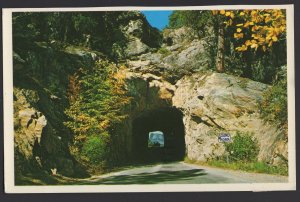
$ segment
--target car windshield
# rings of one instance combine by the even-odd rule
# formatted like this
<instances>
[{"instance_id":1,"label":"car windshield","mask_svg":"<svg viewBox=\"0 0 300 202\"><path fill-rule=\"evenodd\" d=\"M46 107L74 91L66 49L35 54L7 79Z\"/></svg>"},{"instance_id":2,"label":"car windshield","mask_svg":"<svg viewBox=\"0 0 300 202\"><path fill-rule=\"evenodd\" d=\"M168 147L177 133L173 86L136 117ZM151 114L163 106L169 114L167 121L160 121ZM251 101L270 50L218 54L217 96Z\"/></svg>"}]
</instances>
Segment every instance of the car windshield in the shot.
<instances>
[{"instance_id":1,"label":"car windshield","mask_svg":"<svg viewBox=\"0 0 300 202\"><path fill-rule=\"evenodd\" d=\"M164 136L163 132L159 131L151 131L153 132L149 132L148 147L164 147Z\"/></svg>"}]
</instances>

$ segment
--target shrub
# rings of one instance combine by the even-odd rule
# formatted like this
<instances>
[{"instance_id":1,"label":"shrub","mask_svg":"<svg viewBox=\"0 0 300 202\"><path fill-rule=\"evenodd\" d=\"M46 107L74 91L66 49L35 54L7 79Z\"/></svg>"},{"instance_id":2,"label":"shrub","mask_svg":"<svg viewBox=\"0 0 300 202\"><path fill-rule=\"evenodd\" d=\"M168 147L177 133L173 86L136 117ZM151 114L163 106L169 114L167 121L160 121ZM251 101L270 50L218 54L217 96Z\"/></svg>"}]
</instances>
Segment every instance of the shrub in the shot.
<instances>
[{"instance_id":1,"label":"shrub","mask_svg":"<svg viewBox=\"0 0 300 202\"><path fill-rule=\"evenodd\" d=\"M241 170L249 172L261 173L276 174L286 176L288 175L288 170L286 166L276 166L268 165L267 163L263 162L232 162L228 163L224 161L216 160L212 160L207 162L208 165L216 167L232 169L233 170Z\"/></svg>"},{"instance_id":2,"label":"shrub","mask_svg":"<svg viewBox=\"0 0 300 202\"><path fill-rule=\"evenodd\" d=\"M158 53L162 54L162 58L166 57L171 54L171 51L163 47L161 47L158 51Z\"/></svg>"},{"instance_id":3,"label":"shrub","mask_svg":"<svg viewBox=\"0 0 300 202\"><path fill-rule=\"evenodd\" d=\"M286 70L287 69L283 68L282 73L283 74L278 76L282 78L279 78L271 88L264 93L263 97L264 97L262 102L260 106L261 106L261 115L264 120L273 122L280 125L281 126L286 127L287 125L287 120L288 116L287 111L287 83Z\"/></svg>"},{"instance_id":4,"label":"shrub","mask_svg":"<svg viewBox=\"0 0 300 202\"><path fill-rule=\"evenodd\" d=\"M225 144L225 148L226 150L229 154L230 159L234 161L241 161L248 162L255 161L259 152L258 142L252 135L248 133L242 134L241 132L237 132L236 136L233 137L233 141Z\"/></svg>"},{"instance_id":5,"label":"shrub","mask_svg":"<svg viewBox=\"0 0 300 202\"><path fill-rule=\"evenodd\" d=\"M105 158L107 155L107 143L108 141L106 137L104 137L108 135L100 135L96 136L97 135L89 137L88 137L87 141L83 144L82 153L85 157L86 156L90 163L91 162L93 164L98 164L102 162Z\"/></svg>"},{"instance_id":6,"label":"shrub","mask_svg":"<svg viewBox=\"0 0 300 202\"><path fill-rule=\"evenodd\" d=\"M70 105L65 111L66 114L69 120L64 123L73 133L73 141L69 144L70 151L75 158L81 163L89 167L105 167L112 154L113 151L109 150L108 144L112 147L110 142L114 133L114 128L125 119L127 115L124 110L130 104L130 97L127 96L127 91L124 87L125 83L125 78L123 74L118 71L118 67L104 60L102 61L98 61L92 68L81 68L74 76L70 77L69 89L67 94Z\"/></svg>"}]
</instances>

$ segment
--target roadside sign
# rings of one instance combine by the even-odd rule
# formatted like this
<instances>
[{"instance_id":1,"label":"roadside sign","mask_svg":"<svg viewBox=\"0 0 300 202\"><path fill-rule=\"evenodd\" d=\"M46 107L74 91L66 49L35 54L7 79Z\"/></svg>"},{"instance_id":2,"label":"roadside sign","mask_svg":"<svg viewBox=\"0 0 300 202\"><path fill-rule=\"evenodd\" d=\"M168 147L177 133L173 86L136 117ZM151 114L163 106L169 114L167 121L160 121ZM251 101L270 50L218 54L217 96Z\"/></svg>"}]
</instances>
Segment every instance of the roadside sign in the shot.
<instances>
[{"instance_id":1,"label":"roadside sign","mask_svg":"<svg viewBox=\"0 0 300 202\"><path fill-rule=\"evenodd\" d=\"M218 141L221 142L230 142L231 141L231 137L230 134L228 134L222 133L224 134L220 134L218 137Z\"/></svg>"}]
</instances>

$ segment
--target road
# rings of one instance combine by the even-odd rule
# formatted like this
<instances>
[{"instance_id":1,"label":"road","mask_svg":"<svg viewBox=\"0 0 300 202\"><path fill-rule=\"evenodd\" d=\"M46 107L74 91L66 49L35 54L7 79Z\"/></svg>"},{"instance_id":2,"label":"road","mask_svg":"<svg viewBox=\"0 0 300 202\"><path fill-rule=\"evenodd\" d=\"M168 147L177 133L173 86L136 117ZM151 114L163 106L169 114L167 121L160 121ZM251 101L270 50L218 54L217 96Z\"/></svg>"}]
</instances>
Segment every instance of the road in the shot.
<instances>
[{"instance_id":1,"label":"road","mask_svg":"<svg viewBox=\"0 0 300 202\"><path fill-rule=\"evenodd\" d=\"M172 162L174 163L169 163L136 167L117 172L112 173L104 175L96 176L87 179L83 179L75 184L106 184L110 185L115 184L181 184L197 184L220 183L273 183L288 182L288 178L283 176L270 175L266 174L250 173L239 171L234 171L208 167L189 164L181 162Z\"/></svg>"}]
</instances>

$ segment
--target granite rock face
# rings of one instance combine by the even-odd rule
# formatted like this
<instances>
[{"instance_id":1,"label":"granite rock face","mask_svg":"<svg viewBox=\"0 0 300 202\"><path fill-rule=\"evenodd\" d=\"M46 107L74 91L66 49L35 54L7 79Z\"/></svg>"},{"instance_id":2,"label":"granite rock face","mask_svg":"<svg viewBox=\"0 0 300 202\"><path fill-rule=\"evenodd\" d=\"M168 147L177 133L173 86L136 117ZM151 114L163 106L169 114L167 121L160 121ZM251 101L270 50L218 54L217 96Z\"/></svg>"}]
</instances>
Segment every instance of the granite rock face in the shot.
<instances>
[{"instance_id":1,"label":"granite rock face","mask_svg":"<svg viewBox=\"0 0 300 202\"><path fill-rule=\"evenodd\" d=\"M146 75L153 75L150 83L164 83L168 83L168 92L173 92L167 96L172 98L168 102L168 106L180 109L184 115L183 119L185 127L186 154L191 159L202 161L206 161L224 155L225 150L224 145L218 141L218 136L222 133L228 133L233 137L237 131L251 133L258 140L260 151L257 159L274 165L283 164L287 161L288 156L287 149L287 139L283 131L271 123L266 122L260 117L259 104L263 98L263 94L270 86L244 78L207 71L207 61L205 56L204 39L199 39L194 31L184 27L176 30L168 29L164 30L162 47L163 51L151 52L141 55L134 60L128 60L129 67L128 71L145 80ZM165 91L158 84L158 92Z\"/></svg>"},{"instance_id":2,"label":"granite rock face","mask_svg":"<svg viewBox=\"0 0 300 202\"><path fill-rule=\"evenodd\" d=\"M81 46L71 43L63 44L63 42L54 40L50 42L42 41L28 43L26 47L18 43L14 44L13 63L14 61L14 104L15 154L16 164L22 167L32 167L47 171L50 175L52 173L70 176L86 176L86 174L74 159L70 153L69 148L69 142L72 141L72 133L63 123L68 119L64 111L68 106L67 91L69 83L69 77L83 67L88 68L97 61L112 55L119 59L125 57L131 57L145 53L160 46L162 41L162 37L160 33L156 28L152 28L142 14L138 12L122 12L118 17L118 24L115 25L118 32L123 36L118 36L114 39L115 43L112 48L113 53L110 55L108 47L108 55L92 50L85 46Z\"/></svg>"},{"instance_id":3,"label":"granite rock face","mask_svg":"<svg viewBox=\"0 0 300 202\"><path fill-rule=\"evenodd\" d=\"M186 75L200 71L206 70L208 68L208 64L207 59L205 53L204 44L204 40L200 40L192 30L183 26L182 28L178 29L168 29L164 30L163 35L163 42L161 46L158 50L154 51L148 52L141 54L134 58L130 58L127 62L129 64L130 70L135 72L150 73L157 75L161 75L167 80L173 84L182 77Z\"/></svg>"},{"instance_id":4,"label":"granite rock face","mask_svg":"<svg viewBox=\"0 0 300 202\"><path fill-rule=\"evenodd\" d=\"M41 101L37 92L32 90L21 89L15 87L14 90L14 137L15 155L17 155L15 164L21 166L20 170L40 169L45 170L50 173L52 169L56 169L58 173L67 176L74 176L74 163L72 159L68 158L68 153L67 146L62 139L61 135L57 133L53 126L42 112L37 109L37 103ZM24 161L28 162L27 167L25 165L21 165L20 161Z\"/></svg>"},{"instance_id":5,"label":"granite rock face","mask_svg":"<svg viewBox=\"0 0 300 202\"><path fill-rule=\"evenodd\" d=\"M283 132L274 125L267 123L260 117L259 104L262 100L264 91L271 87L268 85L243 78L225 74L217 73L195 73L189 76L185 76L173 85L160 76L149 73L137 73L126 70L127 85L131 86L128 91L133 93L137 105L130 111L132 121L136 115L146 110L151 110L164 107L174 107L182 111L185 130L186 155L191 159L201 161L206 161L220 157L225 154L225 150L224 143L218 141L219 135L224 133L229 134L234 137L237 131L252 134L258 141L260 150L257 160L267 162L274 165L284 164L288 157L287 148L287 140ZM130 128L128 132L130 135Z\"/></svg>"},{"instance_id":6,"label":"granite rock face","mask_svg":"<svg viewBox=\"0 0 300 202\"><path fill-rule=\"evenodd\" d=\"M36 144L40 144L41 140L42 132L43 128L47 125L47 121L44 115L39 111L32 107L30 103L35 103L39 101L38 94L34 91L15 88L14 91L14 95L15 99L14 104L14 123L15 137L14 135L15 146L24 156L27 160L33 158L33 149Z\"/></svg>"},{"instance_id":7,"label":"granite rock face","mask_svg":"<svg viewBox=\"0 0 300 202\"><path fill-rule=\"evenodd\" d=\"M163 39L165 43L169 46L176 45L191 41L197 38L197 34L192 28L186 27L180 27L182 28L174 29L165 29L163 33Z\"/></svg>"},{"instance_id":8,"label":"granite rock face","mask_svg":"<svg viewBox=\"0 0 300 202\"><path fill-rule=\"evenodd\" d=\"M126 87L129 96L133 98L131 108L127 110L128 119L117 127L118 134L122 134L116 142L116 156L123 158L130 158L132 138L132 121L143 112L167 107L176 108L182 112L185 131L186 154L190 159L205 161L222 156L225 152L224 144L218 141L218 136L222 133L227 133L234 137L236 131L249 132L258 140L260 149L258 159L274 165L282 164L288 159L287 146L287 139L283 132L274 124L265 122L260 118L259 103L262 99L263 94L270 86L247 79L226 74L214 73L209 70L204 45L204 39L200 39L194 31L185 27L178 29L167 29L162 33L150 26L143 15L138 12L128 12L128 17L124 14L122 22L118 27L126 41L116 41L112 48L114 58L123 62L127 68L122 70L126 80ZM77 174L80 167L69 152L68 144L72 138L71 132L62 123L67 119L64 111L68 106L67 92L69 81L68 77L78 71L82 66L89 67L102 58L108 58L104 54L82 47L69 44L58 50L54 48L48 43L36 43L26 49L19 47L13 55L14 59L14 139L17 163L21 157L44 170L68 176L73 176Z\"/></svg>"},{"instance_id":9,"label":"granite rock face","mask_svg":"<svg viewBox=\"0 0 300 202\"><path fill-rule=\"evenodd\" d=\"M259 112L259 104L262 99L262 94L270 86L257 82L251 80L218 73L207 73L205 74L195 74L191 76L187 76L183 78L176 83L176 90L173 99L173 105L182 110L185 114L184 121L186 132L186 137L187 155L189 158L201 161L206 161L217 157L223 155L225 151L223 143L218 142L218 136L222 133L229 133L232 137L238 131L251 133L258 140L260 149L258 160L268 162L272 164L278 164L287 158L287 141L282 132L276 126L264 122L261 118ZM278 153L282 154L283 159L279 160Z\"/></svg>"},{"instance_id":10,"label":"granite rock face","mask_svg":"<svg viewBox=\"0 0 300 202\"><path fill-rule=\"evenodd\" d=\"M50 174L56 169L56 174L61 174L67 176L77 176L76 169L80 167L70 154L68 144L71 139L71 133L62 123L67 119L64 110L68 103L66 95L68 86L68 76L77 70L82 63L89 65L98 58L98 54L92 51L88 51L83 48L68 46L59 51L55 50L50 46L39 43L35 43L27 52L14 53L14 86L13 90L14 98L14 132L15 154L15 164L20 167L17 171L26 172L30 172L38 170L43 170ZM86 174L80 170L81 174L86 176Z\"/></svg>"},{"instance_id":11,"label":"granite rock face","mask_svg":"<svg viewBox=\"0 0 300 202\"><path fill-rule=\"evenodd\" d=\"M132 12L132 16L130 16L129 21L126 21L126 24L121 24L120 28L126 39L126 46L121 48L124 49L124 55L127 57L137 56L150 51L153 48L157 48L161 45L162 39L162 37L159 31L155 28L151 27L145 18L141 13L137 12Z\"/></svg>"}]
</instances>

